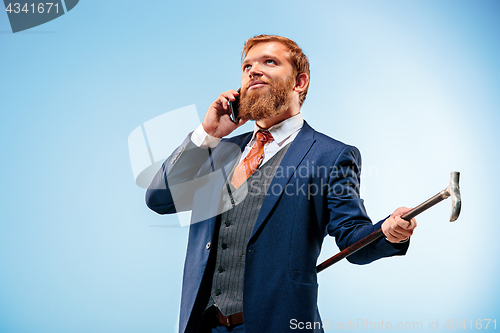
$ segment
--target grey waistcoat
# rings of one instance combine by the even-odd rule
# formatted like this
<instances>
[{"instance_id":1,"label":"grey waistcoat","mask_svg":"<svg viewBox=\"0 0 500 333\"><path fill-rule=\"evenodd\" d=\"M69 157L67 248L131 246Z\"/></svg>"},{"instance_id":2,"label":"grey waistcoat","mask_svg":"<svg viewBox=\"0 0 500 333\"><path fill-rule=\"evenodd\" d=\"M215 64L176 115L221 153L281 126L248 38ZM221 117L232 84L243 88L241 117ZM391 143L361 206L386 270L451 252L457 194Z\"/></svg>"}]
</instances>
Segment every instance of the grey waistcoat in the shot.
<instances>
[{"instance_id":1,"label":"grey waistcoat","mask_svg":"<svg viewBox=\"0 0 500 333\"><path fill-rule=\"evenodd\" d=\"M269 186L290 144L278 151L278 152L247 179L247 192L242 184L237 190L230 184L231 194L235 202L234 207L231 203L231 198L227 194L222 197L225 208L223 213L219 215L220 225L216 250L216 261L213 275L211 293L207 308L214 305L226 316L243 311L243 289L246 246L251 234L267 192ZM228 181L233 177L229 176Z\"/></svg>"}]
</instances>

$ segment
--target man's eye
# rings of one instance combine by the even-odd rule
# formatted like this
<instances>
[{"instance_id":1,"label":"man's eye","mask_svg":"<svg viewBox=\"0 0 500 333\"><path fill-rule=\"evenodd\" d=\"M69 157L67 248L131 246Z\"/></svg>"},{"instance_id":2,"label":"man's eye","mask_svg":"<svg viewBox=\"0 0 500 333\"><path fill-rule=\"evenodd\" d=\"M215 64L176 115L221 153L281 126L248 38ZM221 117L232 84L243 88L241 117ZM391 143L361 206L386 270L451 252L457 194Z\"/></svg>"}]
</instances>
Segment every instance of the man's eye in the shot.
<instances>
[{"instance_id":1,"label":"man's eye","mask_svg":"<svg viewBox=\"0 0 500 333\"><path fill-rule=\"evenodd\" d=\"M270 59L266 60L266 64L275 64L277 63L273 60Z\"/></svg>"},{"instance_id":2,"label":"man's eye","mask_svg":"<svg viewBox=\"0 0 500 333\"><path fill-rule=\"evenodd\" d=\"M243 70L247 70L250 69L251 66L249 65L245 65L243 68Z\"/></svg>"}]
</instances>

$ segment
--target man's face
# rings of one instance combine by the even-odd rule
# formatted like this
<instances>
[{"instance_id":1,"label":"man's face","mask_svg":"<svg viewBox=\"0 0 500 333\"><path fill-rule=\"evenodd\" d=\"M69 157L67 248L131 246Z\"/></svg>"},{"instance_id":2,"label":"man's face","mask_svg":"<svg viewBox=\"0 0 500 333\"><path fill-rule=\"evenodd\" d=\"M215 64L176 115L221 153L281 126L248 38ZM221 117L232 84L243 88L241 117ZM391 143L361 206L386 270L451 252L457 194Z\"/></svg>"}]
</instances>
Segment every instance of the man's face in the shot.
<instances>
[{"instance_id":1,"label":"man's face","mask_svg":"<svg viewBox=\"0 0 500 333\"><path fill-rule=\"evenodd\" d=\"M275 116L289 108L291 102L293 97L293 89L295 86L295 79L292 66L288 59L288 52L283 44L276 42L267 42L254 45L247 54L242 64L242 72L239 113L240 118L256 120L265 119Z\"/></svg>"}]
</instances>

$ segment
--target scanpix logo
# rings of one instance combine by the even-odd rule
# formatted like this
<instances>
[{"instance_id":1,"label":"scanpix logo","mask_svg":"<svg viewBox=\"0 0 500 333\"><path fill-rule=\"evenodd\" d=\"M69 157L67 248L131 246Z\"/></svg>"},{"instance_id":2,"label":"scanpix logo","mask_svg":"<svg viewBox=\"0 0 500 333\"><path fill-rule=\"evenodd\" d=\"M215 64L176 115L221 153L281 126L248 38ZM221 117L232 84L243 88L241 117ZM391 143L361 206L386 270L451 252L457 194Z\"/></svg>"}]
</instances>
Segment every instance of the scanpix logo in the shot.
<instances>
[{"instance_id":1,"label":"scanpix logo","mask_svg":"<svg viewBox=\"0 0 500 333\"><path fill-rule=\"evenodd\" d=\"M56 0L34 1L4 0L5 7L13 33L29 29L48 22L61 16L68 12L78 4L79 0Z\"/></svg>"}]
</instances>

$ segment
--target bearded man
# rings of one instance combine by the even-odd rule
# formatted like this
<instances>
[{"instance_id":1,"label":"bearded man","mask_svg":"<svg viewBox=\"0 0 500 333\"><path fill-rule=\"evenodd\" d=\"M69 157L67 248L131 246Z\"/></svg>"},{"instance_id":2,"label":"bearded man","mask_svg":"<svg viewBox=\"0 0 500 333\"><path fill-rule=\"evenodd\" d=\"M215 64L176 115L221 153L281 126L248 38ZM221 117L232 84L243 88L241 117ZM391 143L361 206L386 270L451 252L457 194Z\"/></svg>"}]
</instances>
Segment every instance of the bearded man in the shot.
<instances>
[{"instance_id":1,"label":"bearded man","mask_svg":"<svg viewBox=\"0 0 500 333\"><path fill-rule=\"evenodd\" d=\"M234 101L239 94L235 89L224 92L208 108L203 123L191 133L166 161L155 177L146 195L147 205L159 214L168 214L191 209L192 214L184 272L179 332L292 332L299 328L316 332L323 332L317 304L317 285L316 264L325 235L333 235L341 251L381 227L386 237L347 257L351 263L366 264L383 257L405 254L409 245L408 239L416 226L415 220L405 221L399 217L409 209L400 206L390 217L373 225L359 196L360 153L357 149L315 131L303 120L300 110L308 90L310 74L308 59L295 42L282 36L260 35L247 40L243 49L240 106L240 118L237 123L230 119L229 101ZM255 121L254 131L231 138L225 137L249 120Z\"/></svg>"}]
</instances>

